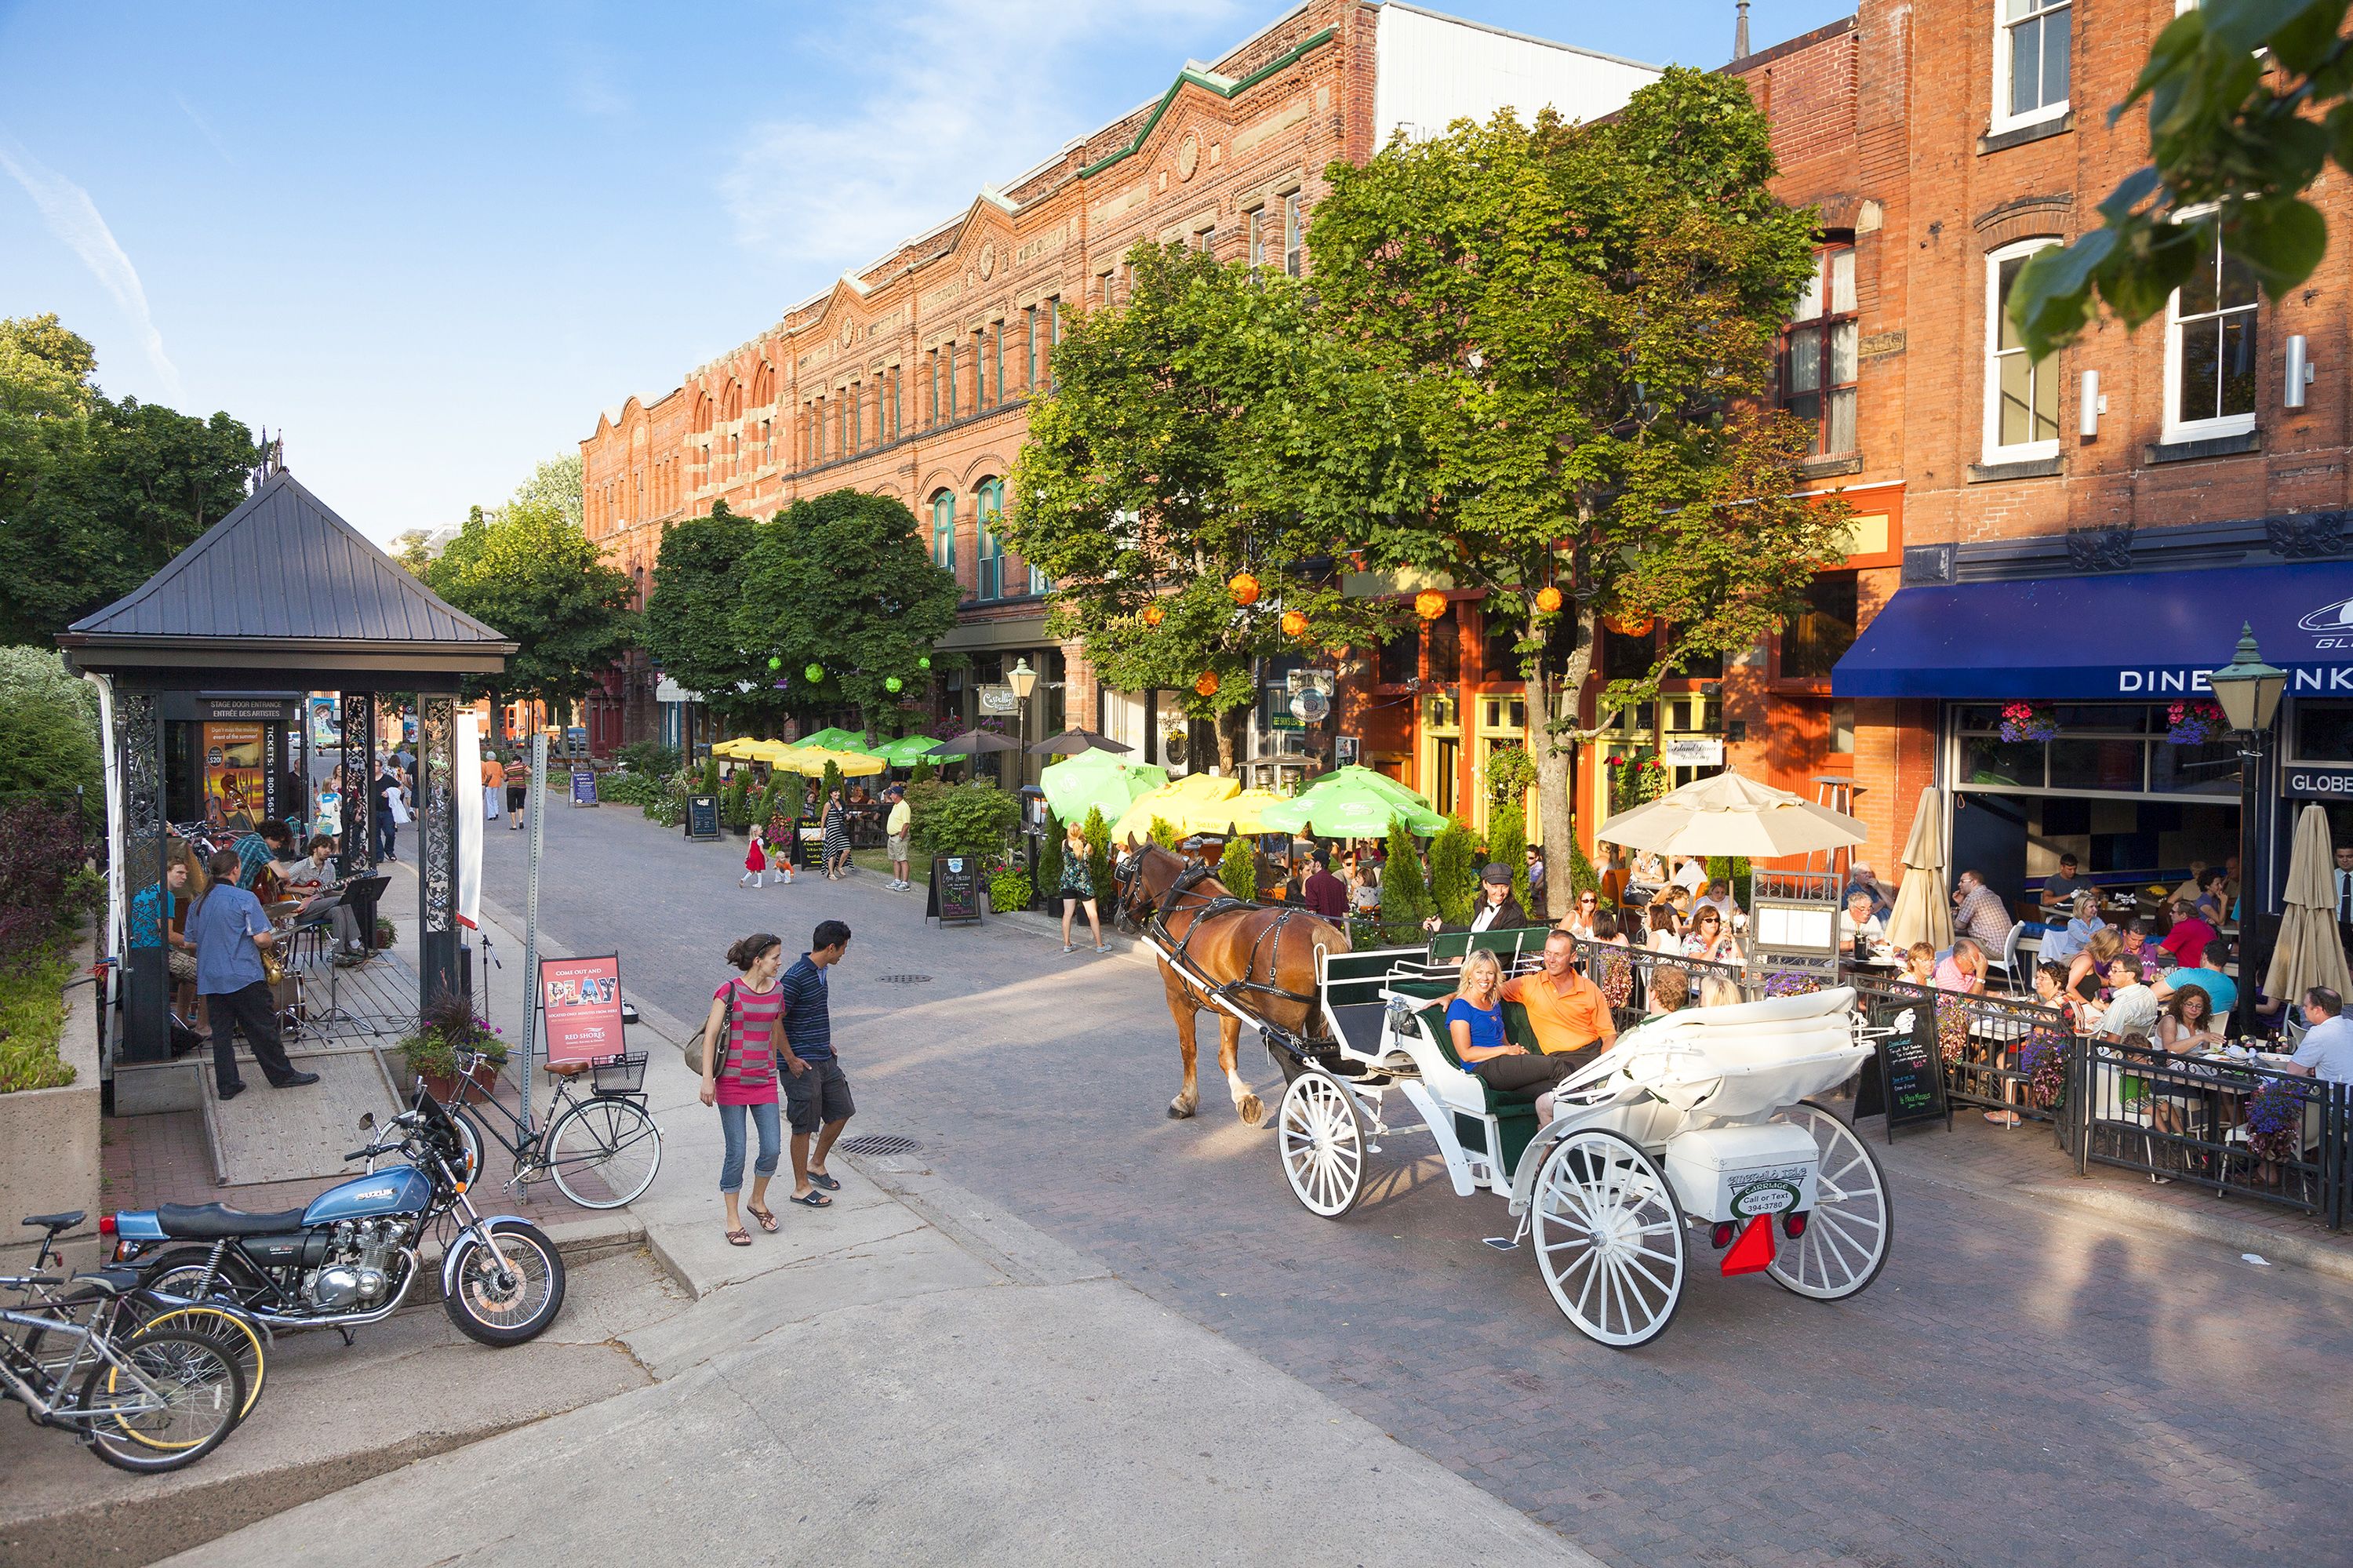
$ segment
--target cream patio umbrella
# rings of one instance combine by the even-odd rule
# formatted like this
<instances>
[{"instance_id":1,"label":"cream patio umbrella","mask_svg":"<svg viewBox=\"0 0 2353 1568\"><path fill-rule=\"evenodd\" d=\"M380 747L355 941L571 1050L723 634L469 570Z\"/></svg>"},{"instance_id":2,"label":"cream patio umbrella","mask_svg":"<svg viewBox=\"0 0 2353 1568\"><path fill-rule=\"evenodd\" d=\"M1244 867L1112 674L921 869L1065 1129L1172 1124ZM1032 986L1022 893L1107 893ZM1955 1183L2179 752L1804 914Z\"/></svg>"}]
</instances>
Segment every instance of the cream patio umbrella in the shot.
<instances>
[{"instance_id":1,"label":"cream patio umbrella","mask_svg":"<svg viewBox=\"0 0 2353 1568\"><path fill-rule=\"evenodd\" d=\"M2299 815L2291 847L2281 924L2262 989L2266 995L2294 1001L2314 986L2327 987L2344 996L2353 986L2337 927L2330 828L2326 809L2316 801L2308 803ZM2242 965L2242 983L2249 977Z\"/></svg>"},{"instance_id":2,"label":"cream patio umbrella","mask_svg":"<svg viewBox=\"0 0 2353 1568\"><path fill-rule=\"evenodd\" d=\"M1947 852L1944 838L1944 816L1940 790L1931 786L1922 791L1902 859L1905 868L1886 927L1887 940L1899 950L1924 940L1942 952L1953 942L1952 907L1945 894Z\"/></svg>"},{"instance_id":3,"label":"cream patio umbrella","mask_svg":"<svg viewBox=\"0 0 2353 1568\"><path fill-rule=\"evenodd\" d=\"M1868 835L1859 820L1730 771L1696 780L1606 821L1596 834L1602 841L1667 854L1768 859L1862 843Z\"/></svg>"}]
</instances>

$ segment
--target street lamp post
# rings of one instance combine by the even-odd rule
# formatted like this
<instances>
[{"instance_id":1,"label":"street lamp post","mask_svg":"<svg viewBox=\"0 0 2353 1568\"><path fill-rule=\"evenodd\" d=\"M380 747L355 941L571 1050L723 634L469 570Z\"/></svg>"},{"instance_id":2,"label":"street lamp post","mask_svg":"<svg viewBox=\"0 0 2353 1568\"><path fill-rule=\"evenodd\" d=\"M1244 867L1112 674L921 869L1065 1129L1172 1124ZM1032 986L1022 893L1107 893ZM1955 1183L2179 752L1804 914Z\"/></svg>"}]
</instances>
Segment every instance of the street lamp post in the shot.
<instances>
[{"instance_id":1,"label":"street lamp post","mask_svg":"<svg viewBox=\"0 0 2353 1568\"><path fill-rule=\"evenodd\" d=\"M1025 658L1018 658L1016 664L1006 675L1017 700L1017 732L1020 744L1016 753L1014 790L1018 799L1026 799L1018 794L1026 781L1028 747L1027 715L1028 704L1035 689L1039 673L1029 668ZM1022 832L1029 846L1029 864L1033 875L1039 860L1036 828L1028 822L1029 812L1024 805Z\"/></svg>"},{"instance_id":2,"label":"street lamp post","mask_svg":"<svg viewBox=\"0 0 2353 1568\"><path fill-rule=\"evenodd\" d=\"M2263 662L2250 622L2242 624L2242 635L2230 664L2209 674L2216 700L2239 740L2242 785L2240 927L2238 1009L2242 1037L2251 1035L2254 1026L2254 991L2253 959L2246 944L2260 902L2256 868L2257 774L2262 749L2287 681L2286 673Z\"/></svg>"}]
</instances>

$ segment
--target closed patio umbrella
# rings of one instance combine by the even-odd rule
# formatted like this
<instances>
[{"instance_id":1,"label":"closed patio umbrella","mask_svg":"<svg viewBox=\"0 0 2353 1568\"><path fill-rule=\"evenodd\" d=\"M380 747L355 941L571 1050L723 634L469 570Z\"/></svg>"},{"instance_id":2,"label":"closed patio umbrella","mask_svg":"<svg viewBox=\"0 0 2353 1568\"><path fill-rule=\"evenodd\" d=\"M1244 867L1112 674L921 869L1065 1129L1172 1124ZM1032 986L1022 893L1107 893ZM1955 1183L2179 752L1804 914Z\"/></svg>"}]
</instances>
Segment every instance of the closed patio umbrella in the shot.
<instances>
[{"instance_id":1,"label":"closed patio umbrella","mask_svg":"<svg viewBox=\"0 0 2353 1568\"><path fill-rule=\"evenodd\" d=\"M1073 727L1029 747L1030 755L1057 755L1072 756L1091 750L1123 754L1132 752L1132 747L1092 731Z\"/></svg>"},{"instance_id":2,"label":"closed patio umbrella","mask_svg":"<svg viewBox=\"0 0 2353 1568\"><path fill-rule=\"evenodd\" d=\"M1860 821L1732 771L1694 781L1608 820L1596 833L1599 840L1666 854L1767 859L1863 843L1868 834Z\"/></svg>"},{"instance_id":3,"label":"closed patio umbrella","mask_svg":"<svg viewBox=\"0 0 2353 1568\"><path fill-rule=\"evenodd\" d=\"M2262 987L2264 994L2294 1002L2313 986L2330 988L2342 996L2353 988L2337 920L2335 879L2331 861L2332 835L2325 807L2311 801L2300 812L2291 848L2280 930Z\"/></svg>"},{"instance_id":4,"label":"closed patio umbrella","mask_svg":"<svg viewBox=\"0 0 2353 1568\"><path fill-rule=\"evenodd\" d=\"M948 760L965 756L992 752L1013 752L1020 749L1018 743L993 732L976 729L966 731L937 744L927 755L936 760Z\"/></svg>"},{"instance_id":5,"label":"closed patio umbrella","mask_svg":"<svg viewBox=\"0 0 2353 1568\"><path fill-rule=\"evenodd\" d=\"M1932 786L1922 791L1903 857L1905 871L1886 927L1887 940L1900 950L1925 940L1942 952L1953 942L1952 906L1945 894L1947 853L1944 842L1944 818L1940 791Z\"/></svg>"}]
</instances>

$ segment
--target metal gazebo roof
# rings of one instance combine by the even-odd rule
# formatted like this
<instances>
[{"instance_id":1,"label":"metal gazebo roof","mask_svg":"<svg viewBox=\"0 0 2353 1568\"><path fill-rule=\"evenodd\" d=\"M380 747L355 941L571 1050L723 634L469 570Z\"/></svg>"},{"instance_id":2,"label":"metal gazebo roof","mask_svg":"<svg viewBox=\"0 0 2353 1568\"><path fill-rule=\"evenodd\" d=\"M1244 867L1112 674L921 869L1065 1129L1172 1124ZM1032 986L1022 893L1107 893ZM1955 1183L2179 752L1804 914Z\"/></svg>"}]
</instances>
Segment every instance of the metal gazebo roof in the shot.
<instances>
[{"instance_id":1,"label":"metal gazebo roof","mask_svg":"<svg viewBox=\"0 0 2353 1568\"><path fill-rule=\"evenodd\" d=\"M500 672L518 646L501 632L451 607L281 470L134 592L69 626L57 640L77 667L100 670L163 665L328 672L400 670L450 677Z\"/></svg>"}]
</instances>

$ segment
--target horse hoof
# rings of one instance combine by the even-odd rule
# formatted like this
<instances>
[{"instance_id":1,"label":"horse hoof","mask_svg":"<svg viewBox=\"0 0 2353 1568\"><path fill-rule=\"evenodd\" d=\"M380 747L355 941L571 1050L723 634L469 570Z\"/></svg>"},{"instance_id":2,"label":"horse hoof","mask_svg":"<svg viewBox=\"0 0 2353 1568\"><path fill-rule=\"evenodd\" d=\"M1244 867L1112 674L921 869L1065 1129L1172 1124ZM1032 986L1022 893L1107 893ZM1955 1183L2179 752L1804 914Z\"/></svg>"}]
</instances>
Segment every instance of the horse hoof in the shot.
<instances>
[{"instance_id":1,"label":"horse hoof","mask_svg":"<svg viewBox=\"0 0 2353 1568\"><path fill-rule=\"evenodd\" d=\"M1195 1107L1180 1100L1170 1102L1166 1114L1170 1119L1185 1119L1195 1116Z\"/></svg>"},{"instance_id":2,"label":"horse hoof","mask_svg":"<svg viewBox=\"0 0 2353 1568\"><path fill-rule=\"evenodd\" d=\"M1255 1128L1261 1124L1265 1117L1265 1107L1260 1097L1254 1094L1248 1094L1236 1106L1242 1123Z\"/></svg>"}]
</instances>

